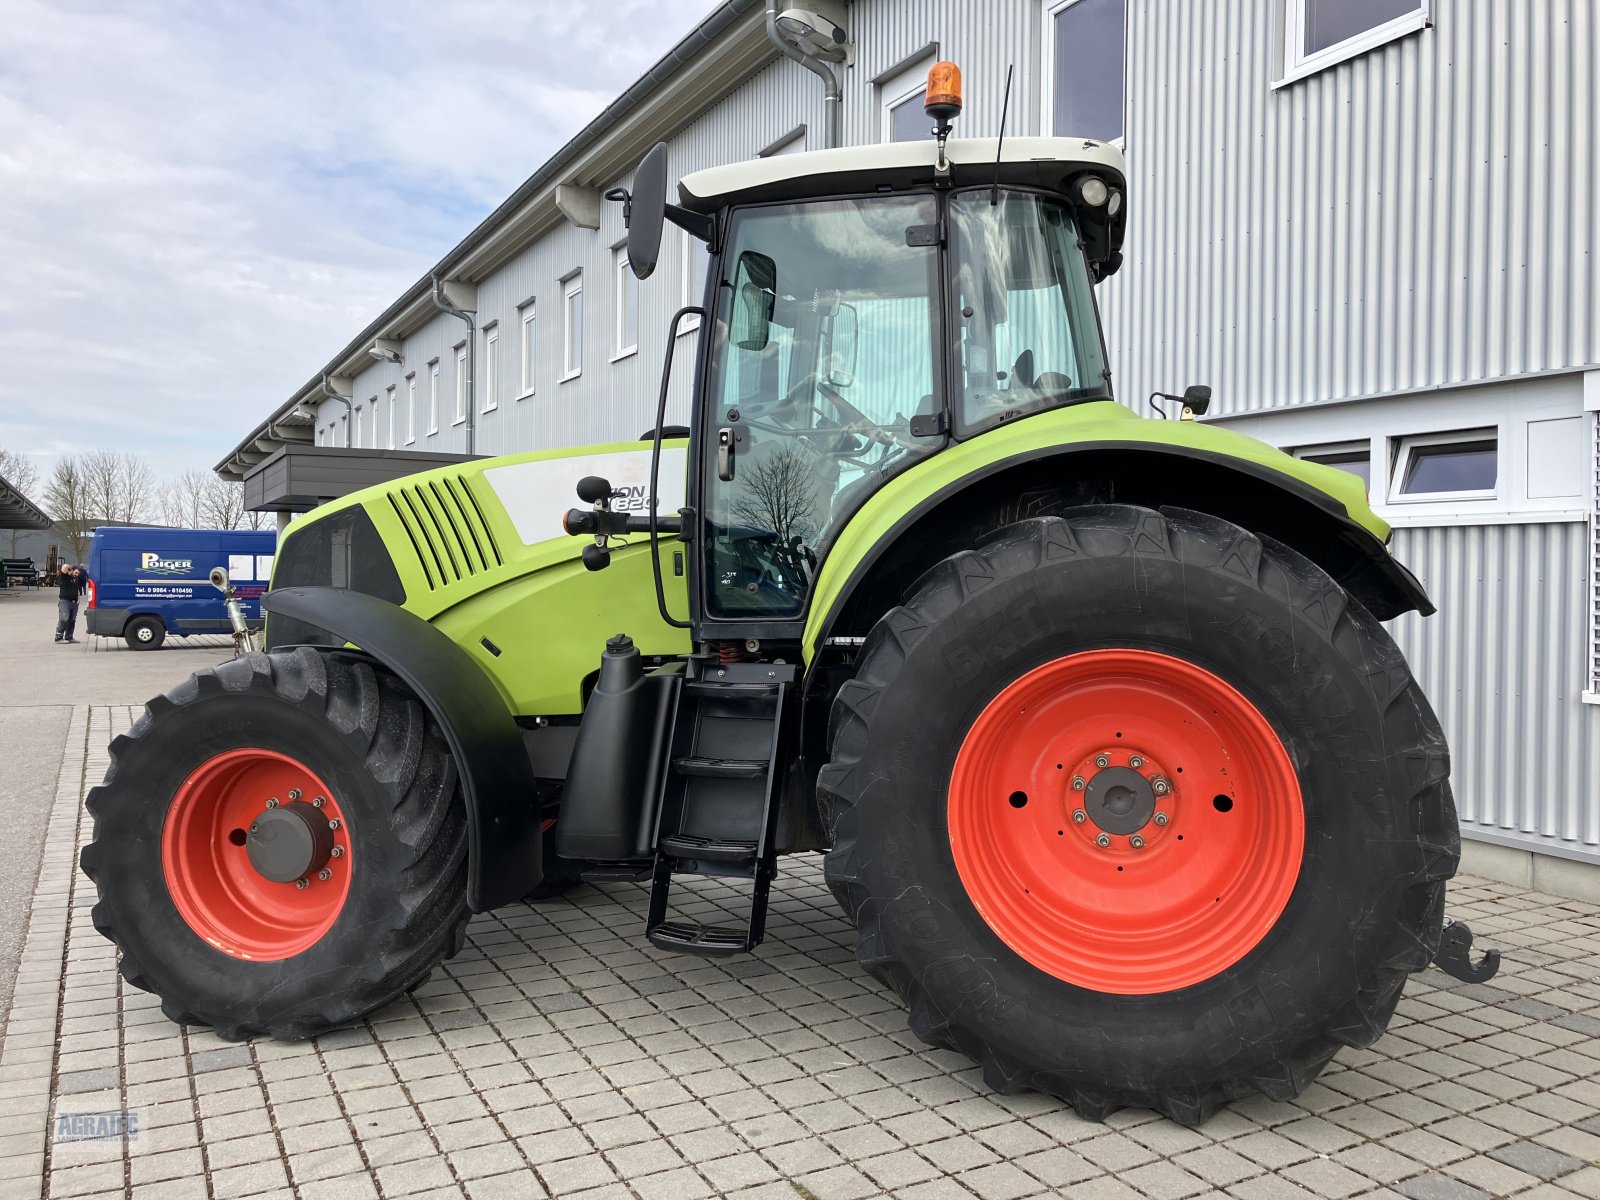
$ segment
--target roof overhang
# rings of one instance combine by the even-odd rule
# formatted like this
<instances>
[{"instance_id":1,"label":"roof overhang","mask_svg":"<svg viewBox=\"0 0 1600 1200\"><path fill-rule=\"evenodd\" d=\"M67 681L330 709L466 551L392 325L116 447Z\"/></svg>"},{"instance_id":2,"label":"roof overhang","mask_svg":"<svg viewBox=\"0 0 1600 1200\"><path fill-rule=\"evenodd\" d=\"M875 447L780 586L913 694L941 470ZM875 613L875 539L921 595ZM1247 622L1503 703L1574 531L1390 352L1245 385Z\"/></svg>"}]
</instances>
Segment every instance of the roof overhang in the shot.
<instances>
[{"instance_id":1,"label":"roof overhang","mask_svg":"<svg viewBox=\"0 0 1600 1200\"><path fill-rule=\"evenodd\" d=\"M473 460L481 456L457 454L304 445L283 447L248 469L243 477L245 509L254 512L302 512L369 487L385 484L416 473Z\"/></svg>"},{"instance_id":2,"label":"roof overhang","mask_svg":"<svg viewBox=\"0 0 1600 1200\"><path fill-rule=\"evenodd\" d=\"M52 524L51 518L5 479L0 476L0 529L49 529Z\"/></svg>"},{"instance_id":3,"label":"roof overhang","mask_svg":"<svg viewBox=\"0 0 1600 1200\"><path fill-rule=\"evenodd\" d=\"M249 464L245 456L265 445L275 449L285 443L273 432L274 421L304 404L317 404L326 394L323 378L353 377L372 362L368 352L378 338L403 338L439 313L431 299L433 278L476 283L566 219L557 203L557 188L600 188L625 175L654 143L669 137L778 56L778 52L766 36L762 0L724 0L689 34L525 181L517 190L284 403L213 469L225 479L241 480Z\"/></svg>"}]
</instances>

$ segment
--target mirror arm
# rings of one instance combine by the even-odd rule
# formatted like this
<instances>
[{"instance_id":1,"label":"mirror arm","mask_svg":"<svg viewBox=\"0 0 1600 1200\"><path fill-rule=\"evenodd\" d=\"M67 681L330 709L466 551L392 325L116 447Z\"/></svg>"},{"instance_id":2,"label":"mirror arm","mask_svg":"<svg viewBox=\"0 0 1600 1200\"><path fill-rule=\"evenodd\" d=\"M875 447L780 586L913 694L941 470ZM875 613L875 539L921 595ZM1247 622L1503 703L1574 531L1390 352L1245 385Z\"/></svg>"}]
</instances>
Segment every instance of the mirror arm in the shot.
<instances>
[{"instance_id":1,"label":"mirror arm","mask_svg":"<svg viewBox=\"0 0 1600 1200\"><path fill-rule=\"evenodd\" d=\"M703 241L710 243L714 233L714 221L711 216L693 212L680 206L668 203L664 207L666 219Z\"/></svg>"}]
</instances>

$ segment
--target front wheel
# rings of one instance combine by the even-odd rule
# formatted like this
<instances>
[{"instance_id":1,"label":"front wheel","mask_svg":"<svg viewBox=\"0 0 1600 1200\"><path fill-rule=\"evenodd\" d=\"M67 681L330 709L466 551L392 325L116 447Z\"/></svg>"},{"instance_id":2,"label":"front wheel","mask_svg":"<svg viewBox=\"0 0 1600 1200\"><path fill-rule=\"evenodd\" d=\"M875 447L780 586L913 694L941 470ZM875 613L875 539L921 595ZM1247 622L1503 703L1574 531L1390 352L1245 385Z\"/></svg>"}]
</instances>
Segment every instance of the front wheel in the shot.
<instances>
[{"instance_id":1,"label":"front wheel","mask_svg":"<svg viewBox=\"0 0 1600 1200\"><path fill-rule=\"evenodd\" d=\"M136 617L129 621L125 627L123 636L128 646L135 650L156 650L163 644L166 633L164 623L157 617L147 615Z\"/></svg>"},{"instance_id":2,"label":"front wheel","mask_svg":"<svg viewBox=\"0 0 1600 1200\"><path fill-rule=\"evenodd\" d=\"M87 798L95 832L80 861L99 892L92 922L121 948L121 971L131 984L160 995L164 1013L177 1022L208 1025L229 1040L264 1033L286 1038L306 1038L359 1017L401 996L462 945L466 921L466 826L454 762L438 729L402 683L364 661L300 648L268 654L254 653L201 671L165 696L155 698L131 730L113 742L107 778Z\"/></svg>"},{"instance_id":3,"label":"front wheel","mask_svg":"<svg viewBox=\"0 0 1600 1200\"><path fill-rule=\"evenodd\" d=\"M1459 852L1444 740L1431 710L1384 629L1317 567L1284 547L1202 514L1109 506L1021 523L932 570L909 601L880 620L835 705L819 792L835 835L826 876L858 927L860 959L906 999L917 1034L977 1058L994 1088L1052 1091L1096 1119L1119 1105L1149 1106L1191 1125L1251 1089L1288 1099L1311 1081L1341 1045L1366 1046L1384 1031L1408 972L1424 968L1439 941L1444 889Z\"/></svg>"}]
</instances>

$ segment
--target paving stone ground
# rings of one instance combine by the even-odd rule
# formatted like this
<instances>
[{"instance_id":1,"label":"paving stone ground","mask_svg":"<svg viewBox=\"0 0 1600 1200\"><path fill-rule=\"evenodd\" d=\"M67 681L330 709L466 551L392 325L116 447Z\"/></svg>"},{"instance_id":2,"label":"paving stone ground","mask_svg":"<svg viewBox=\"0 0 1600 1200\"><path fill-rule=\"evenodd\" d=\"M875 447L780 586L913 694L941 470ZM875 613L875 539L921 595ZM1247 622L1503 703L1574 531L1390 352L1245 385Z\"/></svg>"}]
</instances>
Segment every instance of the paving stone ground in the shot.
<instances>
[{"instance_id":1,"label":"paving stone ground","mask_svg":"<svg viewBox=\"0 0 1600 1200\"><path fill-rule=\"evenodd\" d=\"M777 1200L1081 1197L1407 1197L1411 1200L1478 1200L1492 1196L1600 1196L1600 908L1466 877L1451 889L1451 911L1506 954L1503 972L1489 985L1462 985L1434 970L1413 979L1389 1034L1370 1050L1344 1053L1296 1103L1250 1099L1194 1131L1136 1109L1092 1125L1043 1095L992 1096L964 1057L923 1046L906 1029L898 1002L855 964L849 931L826 890L816 856L785 860L764 946L752 957L714 962L661 954L642 941L643 887L629 883L583 888L541 906L518 906L473 919L466 950L415 993L358 1026L303 1044L234 1044L168 1023L151 995L127 988L116 973L114 949L89 924L94 887L75 870L76 849L89 832L80 799L105 768L105 745L136 713L132 708L75 709L15 998L0 1057L0 1197L413 1197L576 1197L681 1200L724 1195ZM136 1118L136 1137L76 1141L60 1135L63 1116L126 1111ZM689 903L708 911L733 905L732 888L707 880Z\"/></svg>"}]
</instances>

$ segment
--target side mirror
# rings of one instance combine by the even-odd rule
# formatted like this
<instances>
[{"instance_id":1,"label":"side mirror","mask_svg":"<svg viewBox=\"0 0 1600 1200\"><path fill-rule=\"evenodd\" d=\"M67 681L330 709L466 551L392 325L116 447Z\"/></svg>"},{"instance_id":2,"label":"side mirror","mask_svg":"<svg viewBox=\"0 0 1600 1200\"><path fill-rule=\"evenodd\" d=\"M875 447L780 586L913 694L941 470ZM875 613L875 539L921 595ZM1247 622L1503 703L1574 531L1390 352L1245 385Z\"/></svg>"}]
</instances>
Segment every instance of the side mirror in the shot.
<instances>
[{"instance_id":1,"label":"side mirror","mask_svg":"<svg viewBox=\"0 0 1600 1200\"><path fill-rule=\"evenodd\" d=\"M734 290L735 308L730 339L738 349L745 351L764 351L770 340L770 328L775 311L776 289L776 262L768 256L749 250L740 253L735 276Z\"/></svg>"},{"instance_id":2,"label":"side mirror","mask_svg":"<svg viewBox=\"0 0 1600 1200\"><path fill-rule=\"evenodd\" d=\"M1205 414L1209 406L1212 393L1208 385L1195 384L1188 386L1182 396L1182 400L1185 407L1196 416Z\"/></svg>"},{"instance_id":3,"label":"side mirror","mask_svg":"<svg viewBox=\"0 0 1600 1200\"><path fill-rule=\"evenodd\" d=\"M848 387L854 383L858 343L859 319L856 308L848 303L840 303L828 317L825 338L826 371L824 376L831 387L838 388Z\"/></svg>"},{"instance_id":4,"label":"side mirror","mask_svg":"<svg viewBox=\"0 0 1600 1200\"><path fill-rule=\"evenodd\" d=\"M633 187L626 211L628 231L627 251L630 266L637 279L646 279L653 273L658 261L666 210L667 166L667 145L660 141L644 156L635 172Z\"/></svg>"}]
</instances>

